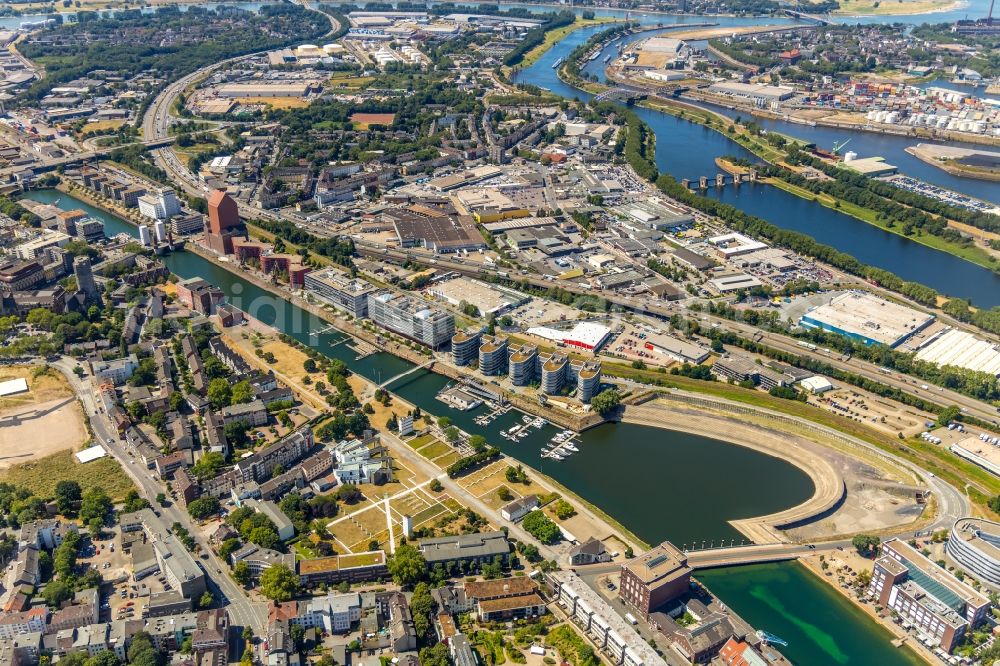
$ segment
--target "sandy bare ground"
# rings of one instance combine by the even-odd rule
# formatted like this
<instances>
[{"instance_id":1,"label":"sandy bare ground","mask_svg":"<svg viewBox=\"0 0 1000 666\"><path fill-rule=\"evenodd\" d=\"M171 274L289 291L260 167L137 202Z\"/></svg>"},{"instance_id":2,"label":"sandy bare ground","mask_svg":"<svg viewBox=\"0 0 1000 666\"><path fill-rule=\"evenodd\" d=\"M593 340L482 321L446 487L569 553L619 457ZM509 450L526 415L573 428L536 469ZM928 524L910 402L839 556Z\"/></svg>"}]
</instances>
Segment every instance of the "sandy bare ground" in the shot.
<instances>
[{"instance_id":1,"label":"sandy bare ground","mask_svg":"<svg viewBox=\"0 0 1000 666\"><path fill-rule=\"evenodd\" d=\"M0 469L6 469L17 464L44 457L61 450L78 448L88 437L79 403L72 397L65 397L30 405L9 408L0 412Z\"/></svg>"}]
</instances>

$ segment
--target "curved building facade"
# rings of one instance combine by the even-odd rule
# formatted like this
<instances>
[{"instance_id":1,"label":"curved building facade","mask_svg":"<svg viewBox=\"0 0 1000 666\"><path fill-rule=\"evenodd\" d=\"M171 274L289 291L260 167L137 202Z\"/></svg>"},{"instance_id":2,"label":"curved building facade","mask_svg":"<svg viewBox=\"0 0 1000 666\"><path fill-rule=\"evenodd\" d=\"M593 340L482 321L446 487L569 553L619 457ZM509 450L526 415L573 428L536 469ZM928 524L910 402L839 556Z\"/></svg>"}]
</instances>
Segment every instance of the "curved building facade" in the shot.
<instances>
[{"instance_id":1,"label":"curved building facade","mask_svg":"<svg viewBox=\"0 0 1000 666\"><path fill-rule=\"evenodd\" d=\"M451 342L453 361L457 366L466 366L477 361L479 354L479 350L481 334L478 330L474 332L459 330L453 336Z\"/></svg>"},{"instance_id":2,"label":"curved building facade","mask_svg":"<svg viewBox=\"0 0 1000 666\"><path fill-rule=\"evenodd\" d=\"M946 544L946 553L972 575L993 585L1000 585L1000 523L978 518L963 518L956 521L952 528L949 540Z\"/></svg>"},{"instance_id":3,"label":"curved building facade","mask_svg":"<svg viewBox=\"0 0 1000 666\"><path fill-rule=\"evenodd\" d=\"M508 369L508 342L506 338L484 336L478 351L479 355L479 369L482 374L486 376L497 376L507 373Z\"/></svg>"}]
</instances>

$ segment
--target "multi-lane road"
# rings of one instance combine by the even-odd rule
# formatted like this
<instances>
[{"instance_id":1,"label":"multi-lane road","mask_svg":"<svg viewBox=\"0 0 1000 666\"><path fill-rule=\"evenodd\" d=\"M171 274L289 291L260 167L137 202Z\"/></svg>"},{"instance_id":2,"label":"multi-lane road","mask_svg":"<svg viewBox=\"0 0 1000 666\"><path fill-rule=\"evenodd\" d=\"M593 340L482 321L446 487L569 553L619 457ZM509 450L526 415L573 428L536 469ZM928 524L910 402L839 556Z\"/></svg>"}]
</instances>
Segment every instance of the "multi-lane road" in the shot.
<instances>
[{"instance_id":1,"label":"multi-lane road","mask_svg":"<svg viewBox=\"0 0 1000 666\"><path fill-rule=\"evenodd\" d=\"M115 457L143 495L160 514L167 524L179 523L185 527L200 547L200 551L208 555L208 559L197 558L205 573L207 582L216 600L227 608L234 626L250 626L258 636L266 629L267 611L264 604L250 600L242 588L227 575L228 566L218 558L188 514L172 501L166 506L159 506L156 500L158 494L165 492L165 488L144 465L136 463L135 459L126 451L107 415L99 404L96 391L92 378L80 378L72 371L76 364L72 359L64 358L53 364L68 380L82 403L96 439Z\"/></svg>"}]
</instances>

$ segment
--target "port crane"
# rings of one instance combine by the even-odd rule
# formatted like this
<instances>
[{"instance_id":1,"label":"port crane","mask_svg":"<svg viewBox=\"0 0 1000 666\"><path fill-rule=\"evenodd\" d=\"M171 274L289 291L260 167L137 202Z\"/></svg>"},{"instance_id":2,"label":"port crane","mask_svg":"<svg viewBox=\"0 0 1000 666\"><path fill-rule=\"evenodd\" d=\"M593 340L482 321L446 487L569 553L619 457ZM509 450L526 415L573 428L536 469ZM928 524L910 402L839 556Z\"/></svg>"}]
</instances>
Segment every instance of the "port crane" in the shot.
<instances>
[{"instance_id":1,"label":"port crane","mask_svg":"<svg viewBox=\"0 0 1000 666\"><path fill-rule=\"evenodd\" d=\"M832 148L832 153L837 156L840 152L845 146L851 142L852 138L848 138L847 140L840 142L834 142Z\"/></svg>"},{"instance_id":2,"label":"port crane","mask_svg":"<svg viewBox=\"0 0 1000 666\"><path fill-rule=\"evenodd\" d=\"M777 645L786 647L788 646L788 642L781 638L763 630L758 630L757 635L761 640L770 645Z\"/></svg>"}]
</instances>

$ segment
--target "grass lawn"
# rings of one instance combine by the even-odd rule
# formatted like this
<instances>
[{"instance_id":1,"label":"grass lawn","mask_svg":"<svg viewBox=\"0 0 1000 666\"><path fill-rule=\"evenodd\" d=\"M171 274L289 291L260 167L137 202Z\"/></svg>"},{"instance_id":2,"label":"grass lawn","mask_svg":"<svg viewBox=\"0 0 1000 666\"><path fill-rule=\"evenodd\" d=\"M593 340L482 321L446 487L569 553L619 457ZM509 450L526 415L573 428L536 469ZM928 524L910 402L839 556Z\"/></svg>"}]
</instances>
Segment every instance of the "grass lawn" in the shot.
<instances>
[{"instance_id":1,"label":"grass lawn","mask_svg":"<svg viewBox=\"0 0 1000 666\"><path fill-rule=\"evenodd\" d=\"M434 459L434 463L443 469L460 460L462 456L458 453L453 451L452 452L438 458Z\"/></svg>"},{"instance_id":2,"label":"grass lawn","mask_svg":"<svg viewBox=\"0 0 1000 666\"><path fill-rule=\"evenodd\" d=\"M406 442L412 449L418 450L436 440L433 434L426 434L411 439Z\"/></svg>"},{"instance_id":3,"label":"grass lawn","mask_svg":"<svg viewBox=\"0 0 1000 666\"><path fill-rule=\"evenodd\" d=\"M69 449L51 455L41 459L16 465L0 473L0 481L10 483L27 489L37 496L45 498L52 497L57 483L64 479L73 479L79 482L84 493L91 488L102 488L113 500L122 500L129 490L135 489L133 483L115 459L108 456L86 464L78 463Z\"/></svg>"},{"instance_id":4,"label":"grass lawn","mask_svg":"<svg viewBox=\"0 0 1000 666\"><path fill-rule=\"evenodd\" d=\"M369 566L379 564L384 561L384 553L380 552L371 552L369 553L361 553L341 555L339 559L339 568L343 569L347 568L363 566Z\"/></svg>"},{"instance_id":5,"label":"grass lawn","mask_svg":"<svg viewBox=\"0 0 1000 666\"><path fill-rule=\"evenodd\" d=\"M340 76L334 76L329 79L327 83L328 87L333 88L359 89L365 87L375 80L375 77Z\"/></svg>"},{"instance_id":6,"label":"grass lawn","mask_svg":"<svg viewBox=\"0 0 1000 666\"><path fill-rule=\"evenodd\" d=\"M251 97L247 98L239 98L235 100L239 103L248 105L263 104L277 110L303 108L309 106L310 101L306 99L297 97Z\"/></svg>"},{"instance_id":7,"label":"grass lawn","mask_svg":"<svg viewBox=\"0 0 1000 666\"><path fill-rule=\"evenodd\" d=\"M424 457L431 460L444 455L452 450L445 442L437 441L420 449L419 453Z\"/></svg>"}]
</instances>

